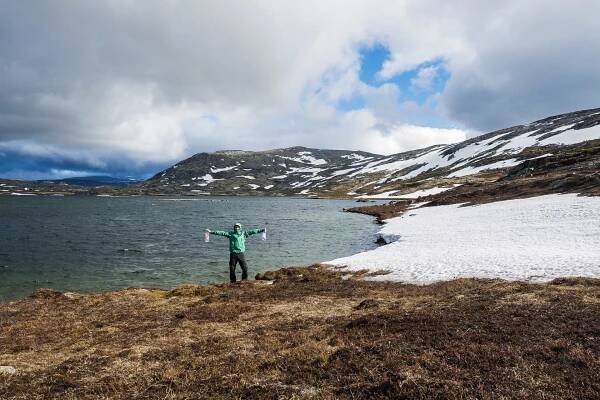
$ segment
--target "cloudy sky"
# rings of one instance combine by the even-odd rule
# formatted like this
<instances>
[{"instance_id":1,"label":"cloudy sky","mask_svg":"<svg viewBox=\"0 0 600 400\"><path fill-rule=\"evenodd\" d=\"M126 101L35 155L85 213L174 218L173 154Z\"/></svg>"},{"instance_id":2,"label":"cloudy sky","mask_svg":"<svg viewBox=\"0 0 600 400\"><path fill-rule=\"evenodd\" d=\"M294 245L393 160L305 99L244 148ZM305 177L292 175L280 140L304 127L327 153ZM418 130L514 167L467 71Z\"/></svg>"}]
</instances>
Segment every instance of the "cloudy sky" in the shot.
<instances>
[{"instance_id":1,"label":"cloudy sky","mask_svg":"<svg viewBox=\"0 0 600 400\"><path fill-rule=\"evenodd\" d=\"M600 106L600 0L451 1L433 0L392 1L306 0L302 1L106 0L91 1L45 0L0 0L0 177L31 179L99 174L144 177L198 152L231 149L260 150L298 145L323 148L354 149L389 154L440 143L456 142L477 134L565 112Z\"/></svg>"}]
</instances>

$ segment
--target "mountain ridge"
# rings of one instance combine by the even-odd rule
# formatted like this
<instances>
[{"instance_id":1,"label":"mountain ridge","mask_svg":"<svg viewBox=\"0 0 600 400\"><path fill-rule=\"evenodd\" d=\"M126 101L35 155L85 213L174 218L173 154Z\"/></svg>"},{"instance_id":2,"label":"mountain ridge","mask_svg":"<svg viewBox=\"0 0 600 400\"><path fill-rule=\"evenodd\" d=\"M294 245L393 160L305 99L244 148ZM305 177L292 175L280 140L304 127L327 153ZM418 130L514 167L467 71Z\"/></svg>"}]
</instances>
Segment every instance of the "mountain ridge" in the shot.
<instances>
[{"instance_id":1,"label":"mountain ridge","mask_svg":"<svg viewBox=\"0 0 600 400\"><path fill-rule=\"evenodd\" d=\"M388 198L394 194L401 194L407 189L425 189L435 187L420 181L429 180L449 188L471 181L476 181L497 171L507 171L535 158L556 157L573 146L588 142L593 147L593 141L600 139L600 108L551 116L525 125L518 125L483 134L458 143L436 145L389 155L381 155L362 151L319 149L300 146L260 151L223 150L212 153L198 153L158 173L138 186L143 192L154 193L200 195L204 194L229 195L297 195L313 197L346 197L379 196Z\"/></svg>"},{"instance_id":2,"label":"mountain ridge","mask_svg":"<svg viewBox=\"0 0 600 400\"><path fill-rule=\"evenodd\" d=\"M77 194L139 195L177 195L192 196L217 195L292 196L334 198L415 198L422 197L439 199L443 191L446 197L469 190L487 190L492 187L500 188L502 182L521 185L534 184L546 191L585 189L586 193L595 193L594 184L600 165L600 107L551 116L526 124L496 130L454 144L439 144L389 155L383 155L362 151L312 148L301 146L254 151L232 149L197 153L157 173L143 182L122 187L95 187L91 189L66 189ZM11 194L19 190L19 185L5 181L0 186L0 194ZM571 186L566 187L554 181L566 178L567 174L577 174L580 184L574 184L575 178L570 176ZM39 194L51 194L53 189L46 186Z\"/></svg>"}]
</instances>

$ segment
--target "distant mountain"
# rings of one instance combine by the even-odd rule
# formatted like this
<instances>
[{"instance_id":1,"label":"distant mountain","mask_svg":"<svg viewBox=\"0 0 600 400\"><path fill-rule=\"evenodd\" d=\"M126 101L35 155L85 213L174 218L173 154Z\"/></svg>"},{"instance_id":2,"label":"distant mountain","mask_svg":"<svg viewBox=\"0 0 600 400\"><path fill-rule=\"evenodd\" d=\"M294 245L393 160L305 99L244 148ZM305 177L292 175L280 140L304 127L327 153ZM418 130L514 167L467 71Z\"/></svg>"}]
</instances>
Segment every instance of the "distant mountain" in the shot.
<instances>
[{"instance_id":1,"label":"distant mountain","mask_svg":"<svg viewBox=\"0 0 600 400\"><path fill-rule=\"evenodd\" d=\"M49 194L53 193L99 195L233 195L374 198L422 198L434 204L504 198L568 191L600 195L600 108L553 116L524 125L515 126L484 134L456 144L434 146L386 156L359 151L331 150L296 147L263 151L231 150L196 154L158 173L146 181L140 182L128 179L99 176L36 182L0 180L0 194Z\"/></svg>"},{"instance_id":2,"label":"distant mountain","mask_svg":"<svg viewBox=\"0 0 600 400\"><path fill-rule=\"evenodd\" d=\"M122 189L139 183L140 181L129 178L119 178L107 176L88 176L84 177L75 177L62 179L42 180L33 181L4 179L0 178L0 195L52 195L56 196L77 195L119 195Z\"/></svg>"},{"instance_id":3,"label":"distant mountain","mask_svg":"<svg viewBox=\"0 0 600 400\"><path fill-rule=\"evenodd\" d=\"M131 178L126 178L107 176L102 175L98 176L93 176L73 177L60 179L38 180L37 182L74 185L79 186L91 187L102 186L116 186L120 187L135 184L142 181Z\"/></svg>"},{"instance_id":4,"label":"distant mountain","mask_svg":"<svg viewBox=\"0 0 600 400\"><path fill-rule=\"evenodd\" d=\"M598 171L600 159L600 108L554 116L525 125L520 125L492 132L455 144L434 146L387 156L357 151L327 150L298 147L255 152L234 150L197 154L162 171L141 184L131 188L141 193L153 194L218 195L255 195L341 197L367 197L372 196L388 198L421 190L430 195L468 183L489 182L517 174L537 175L553 171L574 172Z\"/></svg>"},{"instance_id":5,"label":"distant mountain","mask_svg":"<svg viewBox=\"0 0 600 400\"><path fill-rule=\"evenodd\" d=\"M313 149L302 147L293 147L283 149L255 152L232 150L197 154L157 174L143 183L142 187L149 191L176 193L184 192L201 194L206 193L216 194L303 195L328 190L336 185L328 184L331 179L344 176L350 168L383 158L382 156L360 151L328 150Z\"/></svg>"}]
</instances>

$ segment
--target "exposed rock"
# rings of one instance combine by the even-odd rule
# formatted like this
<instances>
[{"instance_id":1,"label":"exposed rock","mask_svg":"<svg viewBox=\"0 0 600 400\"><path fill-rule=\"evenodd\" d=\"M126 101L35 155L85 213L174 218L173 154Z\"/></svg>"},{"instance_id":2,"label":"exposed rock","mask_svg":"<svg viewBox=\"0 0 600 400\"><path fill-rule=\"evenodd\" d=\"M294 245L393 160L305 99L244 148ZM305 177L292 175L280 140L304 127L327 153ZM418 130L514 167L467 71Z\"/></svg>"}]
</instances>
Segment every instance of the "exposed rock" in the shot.
<instances>
[{"instance_id":1,"label":"exposed rock","mask_svg":"<svg viewBox=\"0 0 600 400\"><path fill-rule=\"evenodd\" d=\"M63 293L57 290L48 288L41 288L39 289L38 289L29 296L30 298L39 299L50 299L55 298L53 299L65 297Z\"/></svg>"},{"instance_id":2,"label":"exposed rock","mask_svg":"<svg viewBox=\"0 0 600 400\"><path fill-rule=\"evenodd\" d=\"M215 292L210 286L203 285L189 284L185 284L178 287L166 293L166 297L173 297L177 296L182 297L197 297L206 296Z\"/></svg>"},{"instance_id":3,"label":"exposed rock","mask_svg":"<svg viewBox=\"0 0 600 400\"><path fill-rule=\"evenodd\" d=\"M13 375L17 373L17 369L11 366L0 366L0 375Z\"/></svg>"},{"instance_id":4,"label":"exposed rock","mask_svg":"<svg viewBox=\"0 0 600 400\"><path fill-rule=\"evenodd\" d=\"M400 201L393 201L387 204L376 205L355 207L343 210L348 212L359 213L376 216L378 222L382 224L383 220L398 216L404 213L408 208L411 204L411 200L405 200Z\"/></svg>"},{"instance_id":5,"label":"exposed rock","mask_svg":"<svg viewBox=\"0 0 600 400\"><path fill-rule=\"evenodd\" d=\"M372 299L366 299L362 301L357 305L353 307L356 310L368 309L375 308L379 307L380 303L379 301Z\"/></svg>"},{"instance_id":6,"label":"exposed rock","mask_svg":"<svg viewBox=\"0 0 600 400\"><path fill-rule=\"evenodd\" d=\"M580 285L589 286L600 286L600 278L576 277L565 277L563 278L555 278L547 284L553 285L568 286Z\"/></svg>"},{"instance_id":7,"label":"exposed rock","mask_svg":"<svg viewBox=\"0 0 600 400\"><path fill-rule=\"evenodd\" d=\"M387 245L388 243L382 236L378 236L375 242L377 244L381 246L382 245Z\"/></svg>"}]
</instances>

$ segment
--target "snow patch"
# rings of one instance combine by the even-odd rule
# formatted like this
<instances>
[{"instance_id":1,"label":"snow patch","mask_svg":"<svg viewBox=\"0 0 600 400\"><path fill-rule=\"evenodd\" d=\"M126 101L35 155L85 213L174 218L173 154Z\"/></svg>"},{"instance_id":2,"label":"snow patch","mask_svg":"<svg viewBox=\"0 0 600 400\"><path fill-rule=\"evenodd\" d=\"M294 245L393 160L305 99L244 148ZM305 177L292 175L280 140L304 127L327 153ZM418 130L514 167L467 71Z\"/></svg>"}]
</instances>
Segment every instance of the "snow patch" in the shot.
<instances>
[{"instance_id":1,"label":"snow patch","mask_svg":"<svg viewBox=\"0 0 600 400\"><path fill-rule=\"evenodd\" d=\"M224 180L222 179L213 178L211 174L205 174L204 176L200 177L196 177L196 179L200 179L205 181L205 182L209 183L220 180Z\"/></svg>"},{"instance_id":2,"label":"snow patch","mask_svg":"<svg viewBox=\"0 0 600 400\"><path fill-rule=\"evenodd\" d=\"M440 193L454 188L455 187L461 186L461 184L455 184L451 187L435 187L421 190L405 194L396 194L400 191L396 190L390 191L379 194L369 195L362 195L357 198L375 199L379 199L383 198L388 199L416 199L420 197L423 197Z\"/></svg>"},{"instance_id":3,"label":"snow patch","mask_svg":"<svg viewBox=\"0 0 600 400\"><path fill-rule=\"evenodd\" d=\"M590 140L600 139L600 124L592 127L583 129L575 130L569 130L551 137L544 139L539 142L540 145L555 144L564 144L562 145L574 144Z\"/></svg>"},{"instance_id":4,"label":"snow patch","mask_svg":"<svg viewBox=\"0 0 600 400\"><path fill-rule=\"evenodd\" d=\"M455 184L451 187L434 187L429 189L425 189L406 194L400 195L399 198L410 199L416 199L420 197L426 197L424 196L434 195L452 189L456 187L461 186L461 184Z\"/></svg>"},{"instance_id":5,"label":"snow patch","mask_svg":"<svg viewBox=\"0 0 600 400\"><path fill-rule=\"evenodd\" d=\"M313 175L325 170L323 168L311 167L305 167L301 168L295 167L291 167L289 171L285 171L289 174L304 173L312 173Z\"/></svg>"},{"instance_id":6,"label":"snow patch","mask_svg":"<svg viewBox=\"0 0 600 400\"><path fill-rule=\"evenodd\" d=\"M371 199L391 199L398 198L394 195L400 191L396 190L391 190L393 191L388 191L377 194L371 195L364 195L358 196L358 198Z\"/></svg>"},{"instance_id":7,"label":"snow patch","mask_svg":"<svg viewBox=\"0 0 600 400\"><path fill-rule=\"evenodd\" d=\"M299 156L301 157L295 157L279 156L278 154L278 157L302 163L306 163L314 165L320 165L327 164L327 161L323 159L317 159L311 155L305 154L303 154Z\"/></svg>"},{"instance_id":8,"label":"snow patch","mask_svg":"<svg viewBox=\"0 0 600 400\"><path fill-rule=\"evenodd\" d=\"M482 166L474 167L469 166L455 171L448 175L448 177L461 177L475 174L485 170L490 170L495 169L512 167L518 165L526 160L518 160L513 158L513 159L504 160Z\"/></svg>"},{"instance_id":9,"label":"snow patch","mask_svg":"<svg viewBox=\"0 0 600 400\"><path fill-rule=\"evenodd\" d=\"M215 173L222 172L232 170L238 167L239 163L238 165L235 165L227 167L220 168L216 168L213 166L212 165L210 171L211 173Z\"/></svg>"},{"instance_id":10,"label":"snow patch","mask_svg":"<svg viewBox=\"0 0 600 400\"><path fill-rule=\"evenodd\" d=\"M350 169L345 169L336 171L331 174L331 177L339 176L340 175L344 175L349 173L357 169L355 168L348 168Z\"/></svg>"},{"instance_id":11,"label":"snow patch","mask_svg":"<svg viewBox=\"0 0 600 400\"><path fill-rule=\"evenodd\" d=\"M552 153L547 153L536 157L535 157L527 159L527 160L531 160L543 158L555 155Z\"/></svg>"},{"instance_id":12,"label":"snow patch","mask_svg":"<svg viewBox=\"0 0 600 400\"><path fill-rule=\"evenodd\" d=\"M363 161L364 160L372 159L374 157L368 157L360 155L355 153L351 153L351 154L342 155L341 158L345 158L349 160Z\"/></svg>"},{"instance_id":13,"label":"snow patch","mask_svg":"<svg viewBox=\"0 0 600 400\"><path fill-rule=\"evenodd\" d=\"M600 277L600 226L597 222L600 218L600 198L579 196L575 194L554 194L524 199L509 200L475 206L461 207L454 205L416 208L400 217L390 219L379 233L384 239L394 242L373 250L326 262L333 265L345 266L354 271L366 268L372 270L387 270L392 272L372 279L400 281L422 284L463 277L498 278L513 280L525 280L546 281L557 277L572 276Z\"/></svg>"}]
</instances>

